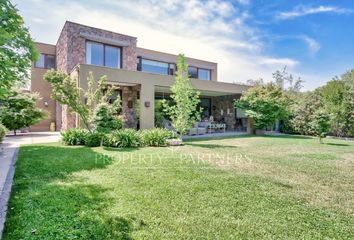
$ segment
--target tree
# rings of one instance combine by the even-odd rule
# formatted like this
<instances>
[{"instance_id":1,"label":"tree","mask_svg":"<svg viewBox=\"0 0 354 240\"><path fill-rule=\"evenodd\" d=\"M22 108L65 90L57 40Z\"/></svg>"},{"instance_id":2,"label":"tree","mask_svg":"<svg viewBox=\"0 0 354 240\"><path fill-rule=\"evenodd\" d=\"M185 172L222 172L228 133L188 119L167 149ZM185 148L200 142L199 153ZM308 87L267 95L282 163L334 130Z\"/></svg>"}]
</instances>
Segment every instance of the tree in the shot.
<instances>
[{"instance_id":1,"label":"tree","mask_svg":"<svg viewBox=\"0 0 354 240\"><path fill-rule=\"evenodd\" d=\"M302 84L304 81L299 77L296 79L294 79L293 75L288 73L285 66L282 71L278 70L273 73L273 78L275 82L276 85L282 89L291 92L299 92L303 86Z\"/></svg>"},{"instance_id":2,"label":"tree","mask_svg":"<svg viewBox=\"0 0 354 240\"><path fill-rule=\"evenodd\" d=\"M51 97L55 100L59 102L60 104L69 106L70 110L78 114L84 125L91 133L92 131L92 126L91 122L94 111L96 106L101 103L106 103L112 95L114 88L106 85L106 76L102 76L97 83L97 86L95 86L95 80L93 74L90 72L88 79L88 87L87 92L77 86L77 79L71 78L68 74L58 71L54 70L50 70L45 74L44 79L50 83L52 87L52 93ZM114 109L118 112L121 106L121 101L118 96L112 103Z\"/></svg>"},{"instance_id":3,"label":"tree","mask_svg":"<svg viewBox=\"0 0 354 240\"><path fill-rule=\"evenodd\" d=\"M286 132L295 133L299 133L303 135L314 135L313 129L311 123L314 118L315 112L320 109L323 109L323 105L321 97L321 89L317 88L315 91L295 94L291 95L292 99L289 109L290 109L290 114L289 119L287 122L288 128Z\"/></svg>"},{"instance_id":4,"label":"tree","mask_svg":"<svg viewBox=\"0 0 354 240\"><path fill-rule=\"evenodd\" d=\"M171 87L171 91L172 93L171 97L173 101L174 105L170 105L164 100L164 105L166 113L171 117L172 125L175 129L180 135L184 134L197 122L200 117L201 109L198 110L197 108L200 101L199 97L200 93L194 89L188 74L188 65L186 64L184 55L180 54L178 58L177 68L175 82Z\"/></svg>"},{"instance_id":5,"label":"tree","mask_svg":"<svg viewBox=\"0 0 354 240\"><path fill-rule=\"evenodd\" d=\"M273 127L276 120L281 120L285 118L288 114L288 99L281 89L275 83L270 83L263 85L257 85L249 89L239 100L235 100L234 104L235 108L246 109L246 115L254 120L254 124L257 129L264 129L267 127Z\"/></svg>"},{"instance_id":6,"label":"tree","mask_svg":"<svg viewBox=\"0 0 354 240\"><path fill-rule=\"evenodd\" d=\"M326 111L330 114L331 120L332 129L332 133L337 136L345 136L354 135L354 95L351 89L352 86L348 83L350 79L345 74L343 78L347 80L336 79L329 81L322 89L322 100Z\"/></svg>"},{"instance_id":7,"label":"tree","mask_svg":"<svg viewBox=\"0 0 354 240\"><path fill-rule=\"evenodd\" d=\"M330 118L328 114L324 111L323 110L319 110L315 112L313 122L312 120L311 124L316 136L318 136L320 144L321 142L322 144L322 140L330 130Z\"/></svg>"},{"instance_id":8,"label":"tree","mask_svg":"<svg viewBox=\"0 0 354 240\"><path fill-rule=\"evenodd\" d=\"M101 141L100 146L102 147L103 143L104 135L111 132L113 130L121 129L123 125L123 123L122 119L118 118L118 116L116 116L116 112L113 106L107 103L99 103L95 108L95 112L94 110L92 122L94 126L96 131L101 134Z\"/></svg>"},{"instance_id":9,"label":"tree","mask_svg":"<svg viewBox=\"0 0 354 240\"><path fill-rule=\"evenodd\" d=\"M38 94L34 93L29 93L17 91L12 91L6 100L4 100L1 109L1 121L6 128L13 131L16 136L16 130L25 127L29 127L29 126L37 123L48 115L46 112L36 107L36 102L39 98Z\"/></svg>"},{"instance_id":10,"label":"tree","mask_svg":"<svg viewBox=\"0 0 354 240\"><path fill-rule=\"evenodd\" d=\"M17 83L24 83L29 77L29 70L31 66L31 62L36 60L38 57L38 53L31 38L28 30L24 25L24 20L18 13L18 11L12 3L8 0L2 0L0 3L0 44L0 99L5 99L9 94L12 87Z\"/></svg>"}]
</instances>

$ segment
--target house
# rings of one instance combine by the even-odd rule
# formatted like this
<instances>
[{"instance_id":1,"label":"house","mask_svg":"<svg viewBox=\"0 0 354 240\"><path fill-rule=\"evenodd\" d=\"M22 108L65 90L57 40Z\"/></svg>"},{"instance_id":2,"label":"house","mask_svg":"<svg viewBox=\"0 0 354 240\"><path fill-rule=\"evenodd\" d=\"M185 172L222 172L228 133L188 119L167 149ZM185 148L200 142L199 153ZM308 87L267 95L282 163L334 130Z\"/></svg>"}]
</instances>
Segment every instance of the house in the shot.
<instances>
[{"instance_id":1,"label":"house","mask_svg":"<svg viewBox=\"0 0 354 240\"><path fill-rule=\"evenodd\" d=\"M31 127L31 131L49 131L51 123L55 123L57 131L79 126L80 122L77 116L69 111L66 106L62 106L51 99L51 86L42 78L47 70L53 68L67 72L78 79L77 85L83 89L87 89L87 77L91 71L97 80L103 75L107 75L107 83L117 86L115 96L120 95L122 100L122 113L125 119L126 127L146 129L154 127L154 110L155 100L168 97L170 87L174 82L176 67L177 56L175 55L137 47L137 38L72 22L67 21L64 26L57 41L56 45L41 43L35 43L40 52L40 59L32 65L31 92L39 92L42 98L37 105L51 113L49 118ZM244 129L247 123L244 114L234 109L233 100L238 99L249 86L237 84L226 83L219 81L217 71L217 63L200 60L186 57L186 61L189 66L189 72L193 86L201 92L201 105L204 109L202 118L208 118L212 115L215 121L225 122L228 130ZM136 115L139 111L139 121Z\"/></svg>"}]
</instances>

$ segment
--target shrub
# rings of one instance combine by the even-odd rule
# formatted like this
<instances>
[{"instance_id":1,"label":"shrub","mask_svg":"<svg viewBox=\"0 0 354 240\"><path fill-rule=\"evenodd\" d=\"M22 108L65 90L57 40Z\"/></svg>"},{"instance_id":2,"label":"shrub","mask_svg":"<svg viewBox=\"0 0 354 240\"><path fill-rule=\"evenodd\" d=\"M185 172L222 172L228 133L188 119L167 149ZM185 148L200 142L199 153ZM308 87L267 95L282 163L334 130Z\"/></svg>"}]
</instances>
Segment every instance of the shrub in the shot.
<instances>
[{"instance_id":1,"label":"shrub","mask_svg":"<svg viewBox=\"0 0 354 240\"><path fill-rule=\"evenodd\" d=\"M159 128L156 128L148 130L143 130L141 134L144 145L151 146L166 146L167 144L167 139L174 138L176 137L176 134L166 129Z\"/></svg>"},{"instance_id":2,"label":"shrub","mask_svg":"<svg viewBox=\"0 0 354 240\"><path fill-rule=\"evenodd\" d=\"M7 130L5 126L3 126L0 122L0 144L2 142L6 134Z\"/></svg>"},{"instance_id":3,"label":"shrub","mask_svg":"<svg viewBox=\"0 0 354 240\"><path fill-rule=\"evenodd\" d=\"M102 135L102 133L94 132L92 133L87 133L85 137L85 146L91 147L95 147L100 146ZM104 142L104 139L103 140Z\"/></svg>"},{"instance_id":4,"label":"shrub","mask_svg":"<svg viewBox=\"0 0 354 240\"><path fill-rule=\"evenodd\" d=\"M62 141L67 145L83 145L85 144L85 140L88 133L88 131L84 129L80 129L72 128L61 133L62 137Z\"/></svg>"},{"instance_id":5,"label":"shrub","mask_svg":"<svg viewBox=\"0 0 354 240\"><path fill-rule=\"evenodd\" d=\"M141 137L138 131L137 131L133 129L121 129L109 135L108 136L106 141L104 141L104 143L107 147L107 145L111 147L123 147L121 148L128 147L137 147L141 145Z\"/></svg>"}]
</instances>

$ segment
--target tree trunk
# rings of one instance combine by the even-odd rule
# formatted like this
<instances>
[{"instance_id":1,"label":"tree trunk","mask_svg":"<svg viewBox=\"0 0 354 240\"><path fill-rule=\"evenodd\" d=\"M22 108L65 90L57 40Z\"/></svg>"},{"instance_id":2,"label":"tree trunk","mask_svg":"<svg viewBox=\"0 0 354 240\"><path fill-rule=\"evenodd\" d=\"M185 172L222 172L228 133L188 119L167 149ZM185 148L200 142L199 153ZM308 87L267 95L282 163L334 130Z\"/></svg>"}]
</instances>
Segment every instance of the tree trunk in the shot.
<instances>
[{"instance_id":1,"label":"tree trunk","mask_svg":"<svg viewBox=\"0 0 354 240\"><path fill-rule=\"evenodd\" d=\"M14 134L16 137L16 130L14 130Z\"/></svg>"}]
</instances>

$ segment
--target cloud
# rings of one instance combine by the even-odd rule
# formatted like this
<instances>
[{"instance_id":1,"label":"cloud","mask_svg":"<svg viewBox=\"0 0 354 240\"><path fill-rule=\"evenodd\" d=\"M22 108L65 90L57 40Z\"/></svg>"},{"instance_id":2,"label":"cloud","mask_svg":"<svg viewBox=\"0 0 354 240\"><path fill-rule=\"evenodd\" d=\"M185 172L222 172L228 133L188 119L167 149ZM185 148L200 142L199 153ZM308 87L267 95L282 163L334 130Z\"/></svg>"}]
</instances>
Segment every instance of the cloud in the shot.
<instances>
[{"instance_id":1,"label":"cloud","mask_svg":"<svg viewBox=\"0 0 354 240\"><path fill-rule=\"evenodd\" d=\"M309 37L304 35L305 36L300 36L300 40L301 39L307 44L310 54L313 55L317 53L320 49L321 47L319 43L315 40Z\"/></svg>"},{"instance_id":2,"label":"cloud","mask_svg":"<svg viewBox=\"0 0 354 240\"><path fill-rule=\"evenodd\" d=\"M141 47L174 54L183 53L190 57L212 61L218 63L218 80L226 82L245 82L249 79L257 79L261 77L270 81L273 72L287 65L290 71L300 63L296 60L288 58L278 58L264 54L264 44L258 36L260 31L246 24L250 16L248 12L227 1L221 0L192 0L188 1L172 0L149 0L119 1L103 0L99 1L87 0L70 1L66 0L57 1L31 0L25 1L15 0L35 40L55 44L65 20L68 20L133 36L138 37L138 46ZM47 19L44 23L38 24L34 19L36 18ZM239 4L247 4L248 1L240 0Z\"/></svg>"},{"instance_id":3,"label":"cloud","mask_svg":"<svg viewBox=\"0 0 354 240\"><path fill-rule=\"evenodd\" d=\"M278 19L292 19L298 17L314 14L323 13L329 13L346 14L351 13L354 11L353 10L341 8L330 6L307 7L300 5L296 7L295 6L294 10L286 12L281 12L275 17Z\"/></svg>"}]
</instances>

